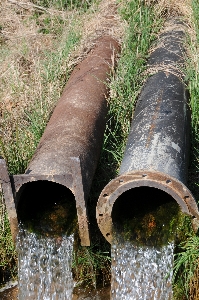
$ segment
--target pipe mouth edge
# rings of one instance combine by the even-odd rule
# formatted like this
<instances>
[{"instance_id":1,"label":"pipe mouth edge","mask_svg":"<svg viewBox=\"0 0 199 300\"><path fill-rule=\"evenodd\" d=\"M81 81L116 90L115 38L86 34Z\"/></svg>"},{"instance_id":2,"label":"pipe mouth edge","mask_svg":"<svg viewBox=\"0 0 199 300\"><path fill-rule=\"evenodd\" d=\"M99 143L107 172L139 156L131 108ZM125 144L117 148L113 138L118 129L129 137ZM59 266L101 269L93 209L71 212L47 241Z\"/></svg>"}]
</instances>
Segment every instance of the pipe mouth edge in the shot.
<instances>
[{"instance_id":1,"label":"pipe mouth edge","mask_svg":"<svg viewBox=\"0 0 199 300\"><path fill-rule=\"evenodd\" d=\"M62 186L70 191L73 195L76 203L76 207L78 222L79 234L82 246L90 246L89 222L87 215L87 209L82 186L81 178L77 176L74 178L73 174L68 173L66 174L52 174L46 175L34 174L36 175L31 174L13 175L14 185L15 183L16 197L16 203L18 207L21 190L28 184L32 183L41 182L47 182L55 184L59 186Z\"/></svg>"},{"instance_id":2,"label":"pipe mouth edge","mask_svg":"<svg viewBox=\"0 0 199 300\"><path fill-rule=\"evenodd\" d=\"M113 206L118 197L128 190L138 187L150 187L162 190L171 196L178 204L182 212L188 215L193 216L199 219L199 213L197 205L195 200L190 190L186 187L184 183L180 182L179 180L164 173L156 171L144 170L140 170L138 171L134 171L120 175L111 181L109 183L102 191L99 197L96 209L96 216L98 225L103 235L110 244L112 243L112 234L113 228L112 215L111 217Z\"/></svg>"}]
</instances>

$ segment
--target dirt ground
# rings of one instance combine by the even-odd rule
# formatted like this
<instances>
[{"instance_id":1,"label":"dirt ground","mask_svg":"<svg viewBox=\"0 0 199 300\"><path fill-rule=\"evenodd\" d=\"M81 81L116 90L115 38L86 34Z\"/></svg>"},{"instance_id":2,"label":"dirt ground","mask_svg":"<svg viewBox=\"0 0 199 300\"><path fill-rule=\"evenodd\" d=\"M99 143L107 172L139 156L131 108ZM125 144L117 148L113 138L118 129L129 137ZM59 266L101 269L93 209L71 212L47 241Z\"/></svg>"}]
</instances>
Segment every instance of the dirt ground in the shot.
<instances>
[{"instance_id":1,"label":"dirt ground","mask_svg":"<svg viewBox=\"0 0 199 300\"><path fill-rule=\"evenodd\" d=\"M77 290L76 293L73 294L73 296L72 300L109 300L110 298L110 287L100 289L91 291L85 291L81 289ZM1 293L0 294L0 300L17 300L18 298L18 287L16 286L11 288L10 288Z\"/></svg>"},{"instance_id":2,"label":"dirt ground","mask_svg":"<svg viewBox=\"0 0 199 300\"><path fill-rule=\"evenodd\" d=\"M0 294L0 299L3 300L16 300L18 299L17 295L18 297L18 289L16 285L15 287L11 288L8 289L1 293Z\"/></svg>"}]
</instances>

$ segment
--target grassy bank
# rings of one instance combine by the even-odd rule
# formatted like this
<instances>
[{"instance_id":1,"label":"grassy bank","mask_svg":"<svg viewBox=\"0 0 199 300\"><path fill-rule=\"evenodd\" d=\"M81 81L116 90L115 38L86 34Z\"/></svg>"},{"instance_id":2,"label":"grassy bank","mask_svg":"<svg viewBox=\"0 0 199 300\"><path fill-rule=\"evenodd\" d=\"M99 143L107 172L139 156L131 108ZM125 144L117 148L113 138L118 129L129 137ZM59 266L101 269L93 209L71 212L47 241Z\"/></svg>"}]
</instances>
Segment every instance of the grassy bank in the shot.
<instances>
[{"instance_id":1,"label":"grassy bank","mask_svg":"<svg viewBox=\"0 0 199 300\"><path fill-rule=\"evenodd\" d=\"M189 171L188 186L194 195L197 202L199 205L199 187L198 182L199 160L199 138L198 134L199 130L199 76L198 78L199 70L198 46L199 44L199 22L198 18L199 10L199 6L198 1L193 0L188 2L188 13L184 15L187 24L189 25L186 43L187 47L188 57L186 67L186 78L188 85L187 87L190 94L190 106L192 115L191 120L191 147ZM175 277L174 286L174 299L179 300L189 300L198 299L199 295L199 279L198 275L199 265L199 233L197 230L194 232L189 218L185 218L182 223L180 233L180 240L177 249L174 272Z\"/></svg>"},{"instance_id":2,"label":"grassy bank","mask_svg":"<svg viewBox=\"0 0 199 300\"><path fill-rule=\"evenodd\" d=\"M198 72L199 61L198 56L199 29L198 18L199 6L196 0L192 0L193 12L179 1L151 1L131 0L109 1L115 17L122 25L114 25L112 29L107 31L107 19L103 24L108 1L34 0L24 7L14 4L6 6L2 0L2 16L0 26L0 63L1 67L0 86L1 93L0 124L0 154L6 159L10 174L16 174L23 173L35 150L55 105L60 96L73 68L86 54L92 46L93 39L102 34L112 32L114 37L122 41L122 49L117 68L110 81L109 111L101 156L95 176L88 201L91 230L92 246L88 248L78 246L74 254L73 271L75 280L80 284L91 286L108 284L110 280L110 245L106 243L100 232L96 223L95 210L98 197L105 185L117 175L122 158L136 101L146 77L147 59L149 55L149 50L163 25L164 19L180 14L186 21L195 33L189 34L189 58L186 70L188 86L192 111L192 145L189 178L189 185L197 200L199 195L197 182L199 153L198 123L199 119L198 93L199 89ZM176 260L179 267L174 286L174 299L187 299L193 289L192 279L196 277L195 262L198 257L198 236L192 231L190 220L183 218L179 235L179 242L184 243L177 248L178 257L184 257L182 261ZM9 277L17 277L16 265L17 257L12 242L4 202L0 198L0 281ZM191 277L187 275L191 269Z\"/></svg>"}]
</instances>

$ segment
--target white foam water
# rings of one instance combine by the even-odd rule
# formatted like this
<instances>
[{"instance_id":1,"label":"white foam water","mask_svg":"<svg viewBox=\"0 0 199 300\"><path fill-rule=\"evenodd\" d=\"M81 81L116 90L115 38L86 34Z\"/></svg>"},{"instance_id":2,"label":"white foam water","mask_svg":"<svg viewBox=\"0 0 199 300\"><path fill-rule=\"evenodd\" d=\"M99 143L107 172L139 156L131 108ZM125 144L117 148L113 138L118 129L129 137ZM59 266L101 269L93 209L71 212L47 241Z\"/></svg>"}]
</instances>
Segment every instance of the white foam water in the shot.
<instances>
[{"instance_id":1,"label":"white foam water","mask_svg":"<svg viewBox=\"0 0 199 300\"><path fill-rule=\"evenodd\" d=\"M111 300L168 300L172 299L172 273L173 259L174 243L169 243L168 245L160 247L136 246L128 241L121 241L115 240L112 246L111 254L112 256L112 268L111 291Z\"/></svg>"},{"instance_id":2,"label":"white foam water","mask_svg":"<svg viewBox=\"0 0 199 300\"><path fill-rule=\"evenodd\" d=\"M72 300L73 282L72 273L71 271L74 236L72 235L68 237L64 236L59 238L45 237L39 237L34 233L30 233L26 230L20 229L17 242L18 262L19 300Z\"/></svg>"}]
</instances>

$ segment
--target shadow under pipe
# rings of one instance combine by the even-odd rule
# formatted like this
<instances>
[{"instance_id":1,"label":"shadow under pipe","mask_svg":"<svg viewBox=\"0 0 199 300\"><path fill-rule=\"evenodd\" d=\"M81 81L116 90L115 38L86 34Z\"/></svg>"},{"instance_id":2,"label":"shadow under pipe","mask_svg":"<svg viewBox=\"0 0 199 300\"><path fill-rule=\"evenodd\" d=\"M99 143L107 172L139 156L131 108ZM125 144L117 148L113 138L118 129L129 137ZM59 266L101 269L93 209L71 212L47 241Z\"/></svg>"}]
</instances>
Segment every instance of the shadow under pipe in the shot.
<instances>
[{"instance_id":1,"label":"shadow under pipe","mask_svg":"<svg viewBox=\"0 0 199 300\"><path fill-rule=\"evenodd\" d=\"M143 211L148 202L156 204L173 199L177 201L183 213L199 218L199 212L194 197L186 186L188 168L189 146L190 112L188 105L188 95L179 66L184 64L185 51L183 47L183 43L185 38L185 27L179 20L175 19L168 24L172 30L165 31L161 34L156 48L151 55L148 64L148 72L153 74L146 82L139 97L135 110L127 143L126 148L119 172L119 176L111 181L103 190L99 198L96 211L96 215L99 228L106 239L110 244L113 240L113 226L118 216L125 213L127 218L129 213L133 210L138 211ZM116 206L119 213L115 214L114 209Z\"/></svg>"}]
</instances>

